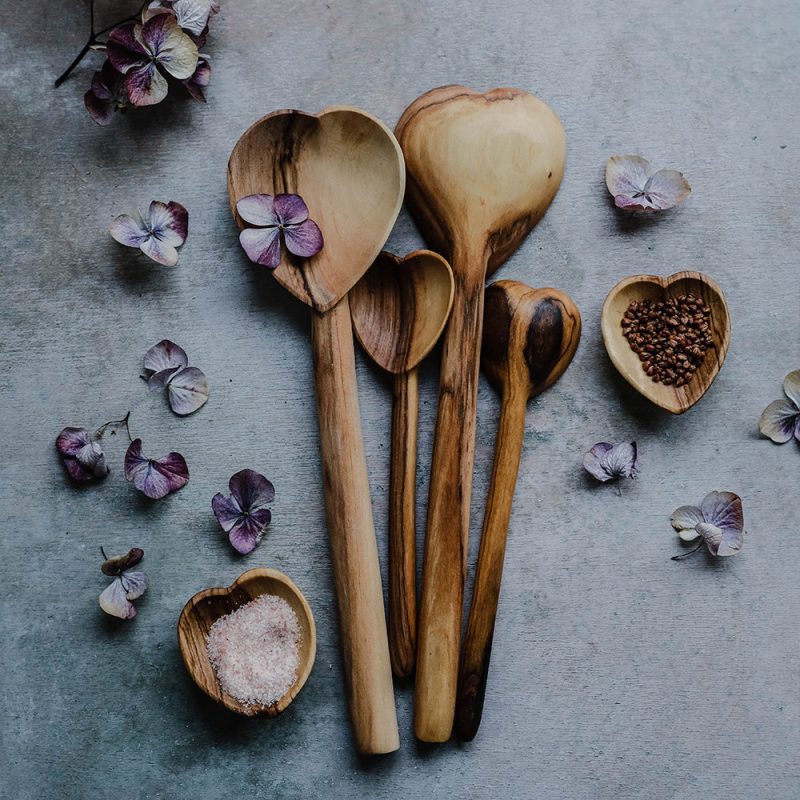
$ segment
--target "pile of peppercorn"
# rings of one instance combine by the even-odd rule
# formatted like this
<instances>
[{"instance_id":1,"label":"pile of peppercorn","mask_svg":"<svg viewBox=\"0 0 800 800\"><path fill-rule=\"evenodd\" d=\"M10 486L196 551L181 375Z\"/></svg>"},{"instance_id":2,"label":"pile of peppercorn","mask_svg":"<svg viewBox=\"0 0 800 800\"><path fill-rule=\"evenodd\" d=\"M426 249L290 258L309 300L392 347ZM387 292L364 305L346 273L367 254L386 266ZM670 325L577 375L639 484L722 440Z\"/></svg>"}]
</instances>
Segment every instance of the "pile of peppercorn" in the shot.
<instances>
[{"instance_id":1,"label":"pile of peppercorn","mask_svg":"<svg viewBox=\"0 0 800 800\"><path fill-rule=\"evenodd\" d=\"M691 293L669 298L663 301L648 300L634 301L629 305L621 322L624 335L641 360L643 369L652 380L668 385L683 386L690 381L694 372L704 359L706 351L713 343L710 327L710 311L703 301Z\"/></svg>"}]
</instances>

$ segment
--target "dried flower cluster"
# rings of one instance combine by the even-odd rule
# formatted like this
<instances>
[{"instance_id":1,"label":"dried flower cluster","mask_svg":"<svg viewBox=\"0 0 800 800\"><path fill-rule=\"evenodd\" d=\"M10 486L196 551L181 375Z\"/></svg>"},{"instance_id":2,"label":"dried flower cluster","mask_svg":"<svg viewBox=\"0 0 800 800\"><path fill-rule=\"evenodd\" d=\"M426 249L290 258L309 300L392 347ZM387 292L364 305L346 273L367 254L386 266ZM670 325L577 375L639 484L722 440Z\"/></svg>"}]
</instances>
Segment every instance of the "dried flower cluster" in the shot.
<instances>
[{"instance_id":1,"label":"dried flower cluster","mask_svg":"<svg viewBox=\"0 0 800 800\"><path fill-rule=\"evenodd\" d=\"M780 444L786 443L793 438L800 444L800 370L795 370L785 376L783 387L786 399L776 400L769 404L762 414L759 425L760 432L774 442Z\"/></svg>"},{"instance_id":2,"label":"dried flower cluster","mask_svg":"<svg viewBox=\"0 0 800 800\"><path fill-rule=\"evenodd\" d=\"M167 96L170 84L180 84L192 98L205 102L204 89L210 81L210 66L208 56L200 52L206 43L209 19L220 10L216 0L154 0L143 6L140 16L112 28L105 43L100 42L93 31L89 43L95 50L105 52L107 59L94 75L91 86L84 99L89 114L99 125L109 125L115 111L123 111L130 106L151 106L159 103Z\"/></svg>"},{"instance_id":3,"label":"dried flower cluster","mask_svg":"<svg viewBox=\"0 0 800 800\"><path fill-rule=\"evenodd\" d=\"M188 366L188 357L184 349L170 340L164 339L152 347L145 355L143 377L151 390L166 389L169 405L173 412L181 416L188 415L198 410L207 402L209 395L208 381L204 373L198 368Z\"/></svg>"},{"instance_id":4,"label":"dried flower cluster","mask_svg":"<svg viewBox=\"0 0 800 800\"><path fill-rule=\"evenodd\" d=\"M710 327L710 311L703 301L690 293L657 301L648 299L631 302L621 321L624 335L641 360L643 369L652 380L667 385L683 386L691 380L693 374L704 359L706 351L713 343Z\"/></svg>"},{"instance_id":5,"label":"dried flower cluster","mask_svg":"<svg viewBox=\"0 0 800 800\"><path fill-rule=\"evenodd\" d=\"M691 187L683 175L679 171L663 169L655 172L647 160L639 156L613 156L608 159L606 170L606 183L608 190L613 197L616 207L627 211L638 212L651 212L669 209L684 201L691 192Z\"/></svg>"},{"instance_id":6,"label":"dried flower cluster","mask_svg":"<svg viewBox=\"0 0 800 800\"><path fill-rule=\"evenodd\" d=\"M700 540L695 550L673 557L675 561L693 553L704 544L712 555L720 557L734 555L740 552L744 539L744 524L741 498L734 493L711 491L703 500L699 507L691 506L682 506L675 510L671 518L671 524L683 541L687 543Z\"/></svg>"},{"instance_id":7,"label":"dried flower cluster","mask_svg":"<svg viewBox=\"0 0 800 800\"><path fill-rule=\"evenodd\" d=\"M607 482L623 477L635 477L638 472L638 455L636 442L613 444L605 442L601 442L594 445L585 455L583 461L583 466L593 477L602 482Z\"/></svg>"},{"instance_id":8,"label":"dried flower cluster","mask_svg":"<svg viewBox=\"0 0 800 800\"><path fill-rule=\"evenodd\" d=\"M212 509L221 527L228 534L231 545L242 555L254 551L271 519L271 512L267 506L274 500L275 492L273 484L261 474L249 469L244 469L232 476L229 481L230 495L226 497L220 492L212 498Z\"/></svg>"},{"instance_id":9,"label":"dried flower cluster","mask_svg":"<svg viewBox=\"0 0 800 800\"><path fill-rule=\"evenodd\" d=\"M101 566L101 571L106 575L115 578L107 588L100 594L99 601L100 606L105 613L125 620L132 619L137 613L132 601L142 596L150 584L147 575L141 571L131 569L143 559L144 551L140 548L132 548L127 554L108 558L103 554L106 559Z\"/></svg>"},{"instance_id":10,"label":"dried flower cluster","mask_svg":"<svg viewBox=\"0 0 800 800\"><path fill-rule=\"evenodd\" d=\"M177 263L178 255L176 248L183 244L188 234L188 210L182 205L171 200L167 203L153 200L150 204L146 222L138 211L131 214L123 214L116 217L109 226L109 233L118 242L126 246L139 249L151 259L165 266L173 266Z\"/></svg>"}]
</instances>

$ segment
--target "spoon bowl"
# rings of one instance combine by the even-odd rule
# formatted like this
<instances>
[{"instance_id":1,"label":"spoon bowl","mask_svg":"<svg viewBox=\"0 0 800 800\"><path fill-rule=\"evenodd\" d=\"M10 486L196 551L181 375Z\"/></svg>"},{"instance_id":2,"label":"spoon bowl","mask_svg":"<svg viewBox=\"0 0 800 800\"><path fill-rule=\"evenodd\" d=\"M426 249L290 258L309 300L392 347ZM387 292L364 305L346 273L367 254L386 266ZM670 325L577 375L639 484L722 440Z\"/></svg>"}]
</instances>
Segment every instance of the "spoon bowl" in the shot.
<instances>
[{"instance_id":1,"label":"spoon bowl","mask_svg":"<svg viewBox=\"0 0 800 800\"><path fill-rule=\"evenodd\" d=\"M314 664L316 653L316 631L313 615L305 598L293 582L281 572L266 568L256 568L243 573L228 587L209 588L196 593L183 608L178 623L178 636L180 651L185 667L198 687L213 700L234 712L247 716L275 717L286 709L304 686ZM207 639L211 628L218 619L231 613L264 594L276 595L285 600L296 614L301 628L301 637L298 673L294 683L281 698L271 705L251 704L245 705L222 689L208 656Z\"/></svg>"},{"instance_id":2,"label":"spoon bowl","mask_svg":"<svg viewBox=\"0 0 800 800\"><path fill-rule=\"evenodd\" d=\"M714 381L726 357L730 336L730 315L722 289L712 278L699 272L681 271L667 277L652 275L636 275L624 279L614 286L604 301L601 318L601 327L605 348L616 369L631 386L656 405L673 414L682 414L700 400ZM661 300L690 293L703 300L710 312L710 327L713 343L705 352L705 357L689 381L681 387L654 382L646 373L641 361L624 336L621 321L631 302L642 300Z\"/></svg>"}]
</instances>

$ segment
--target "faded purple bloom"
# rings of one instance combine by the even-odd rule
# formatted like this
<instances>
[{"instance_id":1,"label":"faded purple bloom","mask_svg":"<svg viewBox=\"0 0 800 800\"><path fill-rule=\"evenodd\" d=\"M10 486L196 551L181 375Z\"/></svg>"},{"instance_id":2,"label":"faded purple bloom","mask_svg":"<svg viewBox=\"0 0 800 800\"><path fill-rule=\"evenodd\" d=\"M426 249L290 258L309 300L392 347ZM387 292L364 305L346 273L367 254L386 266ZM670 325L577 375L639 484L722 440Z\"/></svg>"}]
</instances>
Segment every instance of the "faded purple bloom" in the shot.
<instances>
[{"instance_id":1,"label":"faded purple bloom","mask_svg":"<svg viewBox=\"0 0 800 800\"><path fill-rule=\"evenodd\" d=\"M193 413L207 402L209 395L208 381L204 373L196 367L188 367L188 355L179 345L165 339L155 345L145 354L143 375L148 381L148 387L152 390L166 388L170 407L176 414L184 416Z\"/></svg>"},{"instance_id":2,"label":"faded purple bloom","mask_svg":"<svg viewBox=\"0 0 800 800\"><path fill-rule=\"evenodd\" d=\"M191 97L196 100L202 102L206 102L204 90L209 84L210 80L211 70L207 55L200 54L196 70L189 79L183 81L184 86Z\"/></svg>"},{"instance_id":3,"label":"faded purple bloom","mask_svg":"<svg viewBox=\"0 0 800 800\"><path fill-rule=\"evenodd\" d=\"M759 428L761 433L776 443L782 444L794 438L800 443L800 369L787 374L784 380L784 392L787 398L774 401L767 406L760 419Z\"/></svg>"},{"instance_id":4,"label":"faded purple bloom","mask_svg":"<svg viewBox=\"0 0 800 800\"><path fill-rule=\"evenodd\" d=\"M190 78L196 69L198 58L197 46L190 36L181 29L175 17L168 13L158 13L146 20L143 24L129 23L117 27L110 33L107 45L108 57L114 67L125 76L125 87L132 104L136 106L154 105L162 101L168 93L168 83L164 72L180 81Z\"/></svg>"},{"instance_id":5,"label":"faded purple bloom","mask_svg":"<svg viewBox=\"0 0 800 800\"><path fill-rule=\"evenodd\" d=\"M132 442L127 451L124 460L124 471L126 479L133 482L136 488L147 496L153 499L159 499L183 487L189 481L189 471L185 460L181 454L172 452L158 459L151 459L142 455L142 440L138 438Z\"/></svg>"},{"instance_id":6,"label":"faded purple bloom","mask_svg":"<svg viewBox=\"0 0 800 800\"><path fill-rule=\"evenodd\" d=\"M663 169L655 172L647 160L639 156L630 156L613 156L608 159L606 170L606 185L614 200L617 207L625 210L649 212L669 209L684 201L691 192L691 186L679 171Z\"/></svg>"},{"instance_id":7,"label":"faded purple bloom","mask_svg":"<svg viewBox=\"0 0 800 800\"><path fill-rule=\"evenodd\" d=\"M244 469L230 477L229 486L231 494L227 497L220 492L212 498L212 509L223 530L228 533L230 542L239 553L244 554L252 552L260 540L271 519L271 513L267 506L273 501L275 493L272 483L262 475L250 469Z\"/></svg>"},{"instance_id":8,"label":"faded purple bloom","mask_svg":"<svg viewBox=\"0 0 800 800\"><path fill-rule=\"evenodd\" d=\"M115 218L108 227L109 232L116 241L128 247L138 248L155 262L168 266L173 266L177 263L178 255L176 248L183 244L188 234L188 212L184 206L174 201L167 202L153 201L149 205L148 218L145 223L137 211L134 215L122 214Z\"/></svg>"},{"instance_id":9,"label":"faded purple bloom","mask_svg":"<svg viewBox=\"0 0 800 800\"><path fill-rule=\"evenodd\" d=\"M86 429L77 427L65 427L56 439L56 447L71 478L77 481L87 481L105 477L109 471L104 455L99 443L91 438L90 434Z\"/></svg>"},{"instance_id":10,"label":"faded purple bloom","mask_svg":"<svg viewBox=\"0 0 800 800\"><path fill-rule=\"evenodd\" d=\"M637 447L635 442L625 443L614 445L605 442L601 442L594 445L584 456L583 465L588 472L599 481L605 482L622 477L635 477L638 471L638 462Z\"/></svg>"},{"instance_id":11,"label":"faded purple bloom","mask_svg":"<svg viewBox=\"0 0 800 800\"><path fill-rule=\"evenodd\" d=\"M742 548L744 537L744 524L741 498L734 493L711 491L703 500L699 508L692 506L683 506L676 509L671 518L671 524L683 541L692 542L700 538L712 555L721 557L737 554Z\"/></svg>"},{"instance_id":12,"label":"faded purple bloom","mask_svg":"<svg viewBox=\"0 0 800 800\"><path fill-rule=\"evenodd\" d=\"M133 548L127 554L110 558L103 563L101 567L102 572L106 575L114 577L113 582L100 594L99 601L102 610L107 614L123 619L131 619L136 616L136 609L130 601L137 599L143 595L148 586L148 577L144 572L131 570L133 566L137 565L143 558L144 552L141 548Z\"/></svg>"},{"instance_id":13,"label":"faded purple bloom","mask_svg":"<svg viewBox=\"0 0 800 800\"><path fill-rule=\"evenodd\" d=\"M189 33L199 36L205 32L209 19L219 11L219 4L213 0L153 0L143 11L143 19L146 20L158 13L172 13L176 18L179 26Z\"/></svg>"},{"instance_id":14,"label":"faded purple bloom","mask_svg":"<svg viewBox=\"0 0 800 800\"><path fill-rule=\"evenodd\" d=\"M301 196L293 194L279 194L274 196L263 194L248 195L237 202L237 211L242 220L258 227L242 229L239 241L252 262L274 269L280 264L281 252L281 234L290 253L303 258L308 258L319 252L324 245L322 233L316 223L309 219L307 207Z\"/></svg>"},{"instance_id":15,"label":"faded purple bloom","mask_svg":"<svg viewBox=\"0 0 800 800\"><path fill-rule=\"evenodd\" d=\"M127 93L124 86L124 76L114 68L107 59L100 70L94 73L90 90L83 96L86 109L97 124L105 126L111 122L114 112L125 108L129 105Z\"/></svg>"}]
</instances>

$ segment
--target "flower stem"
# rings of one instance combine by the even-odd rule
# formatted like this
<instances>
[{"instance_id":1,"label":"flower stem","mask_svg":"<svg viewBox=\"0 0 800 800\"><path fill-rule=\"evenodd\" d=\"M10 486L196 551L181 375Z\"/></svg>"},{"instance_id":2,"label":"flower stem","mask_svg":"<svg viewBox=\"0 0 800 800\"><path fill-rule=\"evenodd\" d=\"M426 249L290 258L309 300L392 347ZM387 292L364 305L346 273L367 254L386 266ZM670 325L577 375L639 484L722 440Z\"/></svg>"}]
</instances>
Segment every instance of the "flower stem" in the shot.
<instances>
[{"instance_id":1,"label":"flower stem","mask_svg":"<svg viewBox=\"0 0 800 800\"><path fill-rule=\"evenodd\" d=\"M129 419L131 414L130 410L122 419L110 421L105 423L98 428L94 435L95 439L101 439L107 428L112 427L112 428L123 427L125 428L129 441L132 441L129 426ZM112 436L113 434L115 431L112 431Z\"/></svg>"},{"instance_id":2,"label":"flower stem","mask_svg":"<svg viewBox=\"0 0 800 800\"><path fill-rule=\"evenodd\" d=\"M697 546L693 549L687 552L682 553L671 557L671 560L681 560L690 556L700 550L704 543L704 539L701 537L699 542Z\"/></svg>"}]
</instances>

